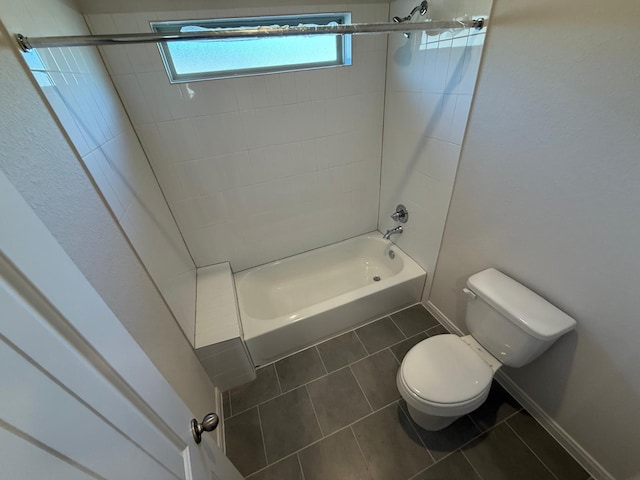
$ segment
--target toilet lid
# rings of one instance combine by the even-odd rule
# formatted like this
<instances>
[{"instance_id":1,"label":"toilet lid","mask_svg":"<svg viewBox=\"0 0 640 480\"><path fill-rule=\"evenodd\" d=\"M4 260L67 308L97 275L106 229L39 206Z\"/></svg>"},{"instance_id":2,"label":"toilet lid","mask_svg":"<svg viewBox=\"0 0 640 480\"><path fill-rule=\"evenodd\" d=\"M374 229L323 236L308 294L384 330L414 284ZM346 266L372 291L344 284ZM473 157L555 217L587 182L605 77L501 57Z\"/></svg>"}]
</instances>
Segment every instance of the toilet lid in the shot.
<instances>
[{"instance_id":1,"label":"toilet lid","mask_svg":"<svg viewBox=\"0 0 640 480\"><path fill-rule=\"evenodd\" d=\"M450 404L465 402L481 395L490 387L493 376L493 370L457 336L448 334L432 337L420 342L407 353L402 363L401 372L405 385L417 396L431 403Z\"/></svg>"}]
</instances>

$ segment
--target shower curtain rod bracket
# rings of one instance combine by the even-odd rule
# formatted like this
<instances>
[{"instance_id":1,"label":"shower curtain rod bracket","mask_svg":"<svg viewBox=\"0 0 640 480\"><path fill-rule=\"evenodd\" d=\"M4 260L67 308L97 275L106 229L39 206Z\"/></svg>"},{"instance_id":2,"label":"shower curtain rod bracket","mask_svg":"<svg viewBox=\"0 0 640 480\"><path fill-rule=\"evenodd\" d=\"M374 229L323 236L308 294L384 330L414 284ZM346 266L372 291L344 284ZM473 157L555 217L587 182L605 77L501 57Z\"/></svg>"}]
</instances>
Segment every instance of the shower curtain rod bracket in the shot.
<instances>
[{"instance_id":1,"label":"shower curtain rod bracket","mask_svg":"<svg viewBox=\"0 0 640 480\"><path fill-rule=\"evenodd\" d=\"M21 34L17 34L16 37L17 42L21 50L21 51L26 53L30 51L33 48L26 37L25 36Z\"/></svg>"}]
</instances>

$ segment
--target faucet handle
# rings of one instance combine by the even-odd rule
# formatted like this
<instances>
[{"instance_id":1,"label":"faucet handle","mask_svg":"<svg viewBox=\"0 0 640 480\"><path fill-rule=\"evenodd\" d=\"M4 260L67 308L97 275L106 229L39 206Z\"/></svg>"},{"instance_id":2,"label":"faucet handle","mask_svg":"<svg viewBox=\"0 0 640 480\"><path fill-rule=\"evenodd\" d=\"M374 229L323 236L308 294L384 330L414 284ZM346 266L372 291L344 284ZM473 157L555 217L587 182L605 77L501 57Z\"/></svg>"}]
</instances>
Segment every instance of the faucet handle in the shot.
<instances>
[{"instance_id":1,"label":"faucet handle","mask_svg":"<svg viewBox=\"0 0 640 480\"><path fill-rule=\"evenodd\" d=\"M392 219L401 223L406 223L408 219L408 212L405 206L401 204L399 204L396 208L396 210L391 216Z\"/></svg>"}]
</instances>

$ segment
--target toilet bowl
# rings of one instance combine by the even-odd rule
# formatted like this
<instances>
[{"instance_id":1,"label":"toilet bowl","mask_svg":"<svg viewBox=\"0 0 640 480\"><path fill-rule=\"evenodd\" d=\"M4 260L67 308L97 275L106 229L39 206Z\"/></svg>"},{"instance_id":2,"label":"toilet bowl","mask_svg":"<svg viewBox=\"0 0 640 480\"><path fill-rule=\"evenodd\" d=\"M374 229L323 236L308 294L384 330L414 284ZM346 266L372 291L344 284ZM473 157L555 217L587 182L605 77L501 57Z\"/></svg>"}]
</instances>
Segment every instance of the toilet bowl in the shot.
<instances>
[{"instance_id":1,"label":"toilet bowl","mask_svg":"<svg viewBox=\"0 0 640 480\"><path fill-rule=\"evenodd\" d=\"M419 343L407 353L398 371L396 380L398 389L407 404L409 412L416 423L427 430L439 430L446 427L460 417L478 408L487 398L495 372L501 364L495 359L490 363L477 354L469 344L471 338L448 334L429 338Z\"/></svg>"},{"instance_id":2,"label":"toilet bowl","mask_svg":"<svg viewBox=\"0 0 640 480\"><path fill-rule=\"evenodd\" d=\"M466 322L472 334L462 337L450 334L431 337L415 345L405 356L396 376L397 388L407 403L409 414L418 425L427 430L435 431L443 429L460 417L478 408L487 398L495 372L503 365L517 367L527 364L540 355L562 335L575 327L575 320L564 313L530 290L495 269L489 269L469 277L465 291L469 299L467 307Z\"/></svg>"}]
</instances>

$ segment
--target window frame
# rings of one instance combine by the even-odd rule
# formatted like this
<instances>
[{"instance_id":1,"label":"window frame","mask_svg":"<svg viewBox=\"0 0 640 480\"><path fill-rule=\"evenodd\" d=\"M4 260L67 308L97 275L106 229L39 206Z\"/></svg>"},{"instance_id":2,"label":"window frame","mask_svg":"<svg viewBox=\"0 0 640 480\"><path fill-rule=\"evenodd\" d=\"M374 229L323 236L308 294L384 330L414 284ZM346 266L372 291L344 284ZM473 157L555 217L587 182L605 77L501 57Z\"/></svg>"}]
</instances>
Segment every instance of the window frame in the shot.
<instances>
[{"instance_id":1,"label":"window frame","mask_svg":"<svg viewBox=\"0 0 640 480\"><path fill-rule=\"evenodd\" d=\"M168 76L171 83L181 83L259 75L271 74L345 66L351 65L352 61L351 35L345 35L335 34L337 60L329 62L313 62L262 67L253 67L244 69L209 71L205 71L187 74L177 74L169 46L169 42L158 42L158 47ZM310 24L325 25L331 22L335 22L339 24L351 24L351 12L332 12L330 13L320 13L251 17L239 17L215 19L202 19L167 21L154 21L149 23L154 32L171 34L180 32L182 27L189 26L198 26L204 28L231 28L266 26L272 25L285 26L297 26L301 24ZM283 37L263 37L267 38L285 38Z\"/></svg>"}]
</instances>

